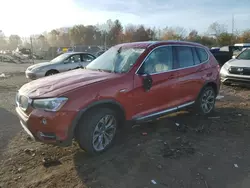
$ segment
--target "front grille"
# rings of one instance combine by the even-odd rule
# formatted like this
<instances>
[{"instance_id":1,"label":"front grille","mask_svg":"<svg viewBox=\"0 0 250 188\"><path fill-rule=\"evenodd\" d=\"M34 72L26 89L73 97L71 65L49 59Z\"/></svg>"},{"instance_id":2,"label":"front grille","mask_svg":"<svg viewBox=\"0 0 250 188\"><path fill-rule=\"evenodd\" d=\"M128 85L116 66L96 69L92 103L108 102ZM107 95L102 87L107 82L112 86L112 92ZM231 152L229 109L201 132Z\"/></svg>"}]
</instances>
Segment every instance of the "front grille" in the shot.
<instances>
[{"instance_id":1,"label":"front grille","mask_svg":"<svg viewBox=\"0 0 250 188\"><path fill-rule=\"evenodd\" d=\"M249 75L250 77L250 68L246 67L230 67L229 71L231 74L244 75Z\"/></svg>"},{"instance_id":2,"label":"front grille","mask_svg":"<svg viewBox=\"0 0 250 188\"><path fill-rule=\"evenodd\" d=\"M29 105L29 98L23 95L21 95L18 93L17 92L16 101L17 106L24 110L28 110L27 109Z\"/></svg>"}]
</instances>

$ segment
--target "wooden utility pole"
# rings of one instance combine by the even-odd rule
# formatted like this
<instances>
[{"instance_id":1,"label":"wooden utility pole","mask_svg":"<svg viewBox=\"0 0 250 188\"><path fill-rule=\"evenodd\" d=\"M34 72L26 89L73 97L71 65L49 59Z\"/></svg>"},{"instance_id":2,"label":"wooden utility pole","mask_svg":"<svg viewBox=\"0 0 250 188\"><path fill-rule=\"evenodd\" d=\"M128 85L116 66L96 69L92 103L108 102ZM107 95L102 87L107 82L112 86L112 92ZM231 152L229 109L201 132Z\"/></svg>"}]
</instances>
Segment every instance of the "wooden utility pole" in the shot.
<instances>
[{"instance_id":1,"label":"wooden utility pole","mask_svg":"<svg viewBox=\"0 0 250 188\"><path fill-rule=\"evenodd\" d=\"M232 14L232 35L234 35L234 14Z\"/></svg>"},{"instance_id":2,"label":"wooden utility pole","mask_svg":"<svg viewBox=\"0 0 250 188\"><path fill-rule=\"evenodd\" d=\"M105 30L104 35L104 46L106 52L107 49L107 34Z\"/></svg>"},{"instance_id":3,"label":"wooden utility pole","mask_svg":"<svg viewBox=\"0 0 250 188\"><path fill-rule=\"evenodd\" d=\"M33 51L33 45L32 40L32 36L30 36L30 40L31 48L31 55L32 63L34 64Z\"/></svg>"},{"instance_id":4,"label":"wooden utility pole","mask_svg":"<svg viewBox=\"0 0 250 188\"><path fill-rule=\"evenodd\" d=\"M234 40L234 14L232 14L232 32L231 43L233 46Z\"/></svg>"}]
</instances>

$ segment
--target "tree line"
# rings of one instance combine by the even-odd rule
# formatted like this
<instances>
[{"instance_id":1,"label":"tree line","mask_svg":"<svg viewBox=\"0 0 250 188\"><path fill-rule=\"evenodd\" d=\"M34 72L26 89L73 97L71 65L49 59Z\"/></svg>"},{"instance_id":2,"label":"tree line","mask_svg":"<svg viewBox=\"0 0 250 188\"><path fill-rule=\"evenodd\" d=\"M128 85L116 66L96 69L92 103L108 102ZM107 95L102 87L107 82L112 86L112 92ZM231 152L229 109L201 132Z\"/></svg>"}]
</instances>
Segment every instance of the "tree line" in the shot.
<instances>
[{"instance_id":1,"label":"tree line","mask_svg":"<svg viewBox=\"0 0 250 188\"><path fill-rule=\"evenodd\" d=\"M41 50L45 50L51 47L67 47L77 45L85 45L112 46L119 43L140 41L157 40L183 40L197 42L210 47L213 46L220 46L231 45L235 43L250 43L250 29L243 31L236 31L232 34L227 32L227 26L216 22L213 23L208 27L206 32L202 34L195 29L187 31L187 29L180 27L166 27L163 29L150 28L143 25L134 25L132 24L123 26L119 20L109 20L105 23L100 25L78 25L68 28L53 29L52 31L38 35L34 35L30 38L22 38L17 35L10 35L9 37L5 37L4 32L0 30L0 49L5 50L13 50L20 46L30 48L32 40L33 49Z\"/></svg>"}]
</instances>

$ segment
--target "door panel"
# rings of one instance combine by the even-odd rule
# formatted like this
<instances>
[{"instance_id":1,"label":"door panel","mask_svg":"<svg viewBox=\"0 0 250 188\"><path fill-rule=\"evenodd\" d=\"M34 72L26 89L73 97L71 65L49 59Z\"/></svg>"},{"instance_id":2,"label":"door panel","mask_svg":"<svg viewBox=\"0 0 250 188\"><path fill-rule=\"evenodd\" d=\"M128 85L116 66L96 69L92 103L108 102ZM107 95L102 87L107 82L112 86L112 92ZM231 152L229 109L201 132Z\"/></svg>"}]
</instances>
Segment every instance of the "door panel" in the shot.
<instances>
[{"instance_id":1,"label":"door panel","mask_svg":"<svg viewBox=\"0 0 250 188\"><path fill-rule=\"evenodd\" d=\"M96 58L92 55L90 54L81 54L81 62L80 63L81 67L85 67Z\"/></svg>"},{"instance_id":2,"label":"door panel","mask_svg":"<svg viewBox=\"0 0 250 188\"><path fill-rule=\"evenodd\" d=\"M62 68L62 72L71 70L76 69L81 67L81 58L80 54L75 54L71 56L68 59L63 62L61 68Z\"/></svg>"},{"instance_id":3,"label":"door panel","mask_svg":"<svg viewBox=\"0 0 250 188\"><path fill-rule=\"evenodd\" d=\"M194 47L184 46L177 46L175 47L174 48L174 53L178 62L179 70L178 69L179 81L179 97L182 104L193 101L195 101L203 85L202 76L206 73L203 71L207 70L208 63L202 64L201 65L201 61Z\"/></svg>"},{"instance_id":4,"label":"door panel","mask_svg":"<svg viewBox=\"0 0 250 188\"><path fill-rule=\"evenodd\" d=\"M134 78L134 92L133 92L135 108L134 114L137 116L143 116L158 112L164 110L168 108L176 107L178 104L177 96L178 90L177 79L178 81L178 73L174 70L173 61L173 55L171 46L162 46L152 50L149 55L145 59L141 67L138 71ZM147 75L150 75L152 82L152 87L146 92L143 86L143 81Z\"/></svg>"},{"instance_id":5,"label":"door panel","mask_svg":"<svg viewBox=\"0 0 250 188\"><path fill-rule=\"evenodd\" d=\"M176 100L176 96L178 93L178 85L177 87L178 73L175 71L171 72L167 72L165 73L152 75L152 86L149 91L145 91L143 87L143 80L146 76L135 75L134 80L134 95L136 107L135 110L135 114L139 116L143 116L170 108L176 107L179 103L179 102L180 101Z\"/></svg>"}]
</instances>

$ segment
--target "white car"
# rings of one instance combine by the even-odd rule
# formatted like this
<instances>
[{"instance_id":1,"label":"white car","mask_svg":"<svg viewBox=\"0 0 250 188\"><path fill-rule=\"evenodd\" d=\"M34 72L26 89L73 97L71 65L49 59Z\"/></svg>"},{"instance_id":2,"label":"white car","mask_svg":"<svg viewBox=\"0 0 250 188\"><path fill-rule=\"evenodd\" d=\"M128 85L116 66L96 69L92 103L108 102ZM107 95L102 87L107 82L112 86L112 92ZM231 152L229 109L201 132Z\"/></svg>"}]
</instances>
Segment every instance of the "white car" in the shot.
<instances>
[{"instance_id":1,"label":"white car","mask_svg":"<svg viewBox=\"0 0 250 188\"><path fill-rule=\"evenodd\" d=\"M71 52L69 53L65 53L60 55L49 62L41 63L36 64L29 67L27 69L25 72L26 77L29 79L35 79L63 72L79 68L83 68L96 58L95 56L89 53L83 52Z\"/></svg>"},{"instance_id":2,"label":"white car","mask_svg":"<svg viewBox=\"0 0 250 188\"><path fill-rule=\"evenodd\" d=\"M229 85L232 83L249 83L250 85L250 49L246 49L243 51L235 57L234 55L232 59L227 62L221 67L220 74L221 80L225 85Z\"/></svg>"}]
</instances>

